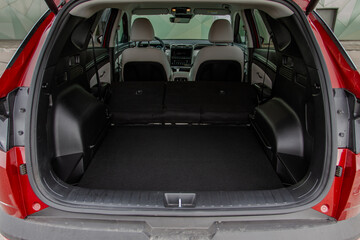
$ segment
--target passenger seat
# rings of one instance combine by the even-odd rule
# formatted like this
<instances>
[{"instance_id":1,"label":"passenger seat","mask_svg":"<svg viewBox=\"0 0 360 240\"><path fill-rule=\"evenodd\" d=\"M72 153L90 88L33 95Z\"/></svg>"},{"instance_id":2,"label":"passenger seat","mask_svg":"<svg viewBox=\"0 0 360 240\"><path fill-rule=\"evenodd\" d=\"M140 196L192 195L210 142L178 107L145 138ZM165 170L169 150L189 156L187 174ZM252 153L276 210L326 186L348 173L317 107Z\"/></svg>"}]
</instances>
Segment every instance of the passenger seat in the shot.
<instances>
[{"instance_id":1,"label":"passenger seat","mask_svg":"<svg viewBox=\"0 0 360 240\"><path fill-rule=\"evenodd\" d=\"M233 41L234 35L229 21L224 19L219 19L214 22L211 27L209 33L209 41L215 45L206 47L200 50L195 60L190 73L190 79L194 81L242 81L244 64L244 53L239 47L233 46Z\"/></svg>"}]
</instances>

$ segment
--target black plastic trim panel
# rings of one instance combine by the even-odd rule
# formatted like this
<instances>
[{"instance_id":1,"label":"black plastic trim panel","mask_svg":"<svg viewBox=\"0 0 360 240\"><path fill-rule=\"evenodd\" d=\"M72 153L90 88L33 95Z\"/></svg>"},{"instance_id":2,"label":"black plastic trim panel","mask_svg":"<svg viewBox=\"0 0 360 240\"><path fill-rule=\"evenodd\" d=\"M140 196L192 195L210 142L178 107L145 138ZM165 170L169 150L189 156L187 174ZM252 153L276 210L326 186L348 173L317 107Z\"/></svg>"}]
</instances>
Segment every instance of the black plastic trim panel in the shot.
<instances>
[{"instance_id":1,"label":"black plastic trim panel","mask_svg":"<svg viewBox=\"0 0 360 240\"><path fill-rule=\"evenodd\" d=\"M338 148L347 148L351 150L356 154L360 153L360 100L355 97L356 96L344 89L334 89L334 96L336 111L337 120L338 140Z\"/></svg>"},{"instance_id":2,"label":"black plastic trim panel","mask_svg":"<svg viewBox=\"0 0 360 240\"><path fill-rule=\"evenodd\" d=\"M169 209L164 204L164 194L168 192L154 191L120 191L80 188L81 187L73 187L64 183L59 184L59 180L56 176L52 174L52 178L46 178L46 185L57 197L56 203L67 202L73 202L73 212L82 212L82 209L92 208L96 209L97 206L102 206L102 212L111 215L122 213L128 215L152 215L157 211L157 215L166 216L176 215L179 216L188 216L192 214L189 211L197 211L198 215L203 216L210 216L214 214L210 210L215 210L225 212L229 211L227 215L244 215L256 212L261 213L264 208L280 206L294 206L294 198L288 189L283 188L272 190L242 191L212 191L194 192L196 195L196 207L186 208L187 207ZM114 208L122 210L114 212Z\"/></svg>"},{"instance_id":3,"label":"black plastic trim panel","mask_svg":"<svg viewBox=\"0 0 360 240\"><path fill-rule=\"evenodd\" d=\"M18 146L25 146L25 126L27 106L29 93L29 88L25 87L17 88L9 93L6 98L3 98L1 102L0 121L0 135L1 133L0 142L0 149L3 151L7 151L13 147Z\"/></svg>"},{"instance_id":4,"label":"black plastic trim panel","mask_svg":"<svg viewBox=\"0 0 360 240\"><path fill-rule=\"evenodd\" d=\"M261 62L265 64L267 63L267 65L270 69L271 68L272 71L276 72L277 70L277 66L269 60L268 62L265 56L264 58L262 55L261 55L255 52L254 51L253 58L256 59Z\"/></svg>"}]
</instances>

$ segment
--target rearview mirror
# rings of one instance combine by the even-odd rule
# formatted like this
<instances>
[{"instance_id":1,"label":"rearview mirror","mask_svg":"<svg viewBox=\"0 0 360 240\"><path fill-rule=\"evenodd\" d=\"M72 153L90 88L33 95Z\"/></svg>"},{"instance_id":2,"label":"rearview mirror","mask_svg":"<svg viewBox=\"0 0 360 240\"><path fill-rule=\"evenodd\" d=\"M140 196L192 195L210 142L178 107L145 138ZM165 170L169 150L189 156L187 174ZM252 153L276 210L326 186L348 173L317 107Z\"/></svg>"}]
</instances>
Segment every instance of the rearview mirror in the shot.
<instances>
[{"instance_id":1,"label":"rearview mirror","mask_svg":"<svg viewBox=\"0 0 360 240\"><path fill-rule=\"evenodd\" d=\"M181 17L170 17L169 19L171 23L189 23L191 19L192 18L185 17L187 18Z\"/></svg>"}]
</instances>

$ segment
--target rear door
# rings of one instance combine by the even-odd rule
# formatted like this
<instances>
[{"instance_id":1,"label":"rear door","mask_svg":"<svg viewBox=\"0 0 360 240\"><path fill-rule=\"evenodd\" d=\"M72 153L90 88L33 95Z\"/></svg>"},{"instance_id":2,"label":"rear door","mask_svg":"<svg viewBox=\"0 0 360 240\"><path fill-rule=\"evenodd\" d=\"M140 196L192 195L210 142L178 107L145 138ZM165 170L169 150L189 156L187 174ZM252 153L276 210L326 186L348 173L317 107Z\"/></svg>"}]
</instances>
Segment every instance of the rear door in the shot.
<instances>
[{"instance_id":1,"label":"rear door","mask_svg":"<svg viewBox=\"0 0 360 240\"><path fill-rule=\"evenodd\" d=\"M268 32L270 31L265 23L266 18L257 10L247 10L246 13L247 20L251 29L252 34L251 36L253 48L251 50L249 56L248 76L249 82L255 86L259 92L259 96L266 99L270 97L272 93L272 89L275 81L277 70L277 61L276 50L270 33Z\"/></svg>"},{"instance_id":2,"label":"rear door","mask_svg":"<svg viewBox=\"0 0 360 240\"><path fill-rule=\"evenodd\" d=\"M108 8L103 11L93 33L87 48L86 53L86 68L87 78L90 79L90 87L94 87L97 83L96 70L98 71L99 77L99 82L104 82L111 83L111 70L109 53L109 49L107 43L106 44L107 35L109 35L111 31L109 24L110 24L109 20L117 13L112 13L112 9Z\"/></svg>"}]
</instances>

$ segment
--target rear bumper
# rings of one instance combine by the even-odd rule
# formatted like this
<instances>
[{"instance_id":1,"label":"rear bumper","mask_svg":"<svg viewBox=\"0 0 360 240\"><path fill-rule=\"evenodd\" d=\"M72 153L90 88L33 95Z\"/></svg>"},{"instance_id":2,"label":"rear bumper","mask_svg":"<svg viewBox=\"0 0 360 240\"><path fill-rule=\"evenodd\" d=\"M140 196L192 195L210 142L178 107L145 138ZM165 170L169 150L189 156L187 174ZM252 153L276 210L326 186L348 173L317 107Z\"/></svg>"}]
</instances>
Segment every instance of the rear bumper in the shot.
<instances>
[{"instance_id":1,"label":"rear bumper","mask_svg":"<svg viewBox=\"0 0 360 240\"><path fill-rule=\"evenodd\" d=\"M80 215L64 214L60 216L55 216L49 217L44 215L32 216L25 220L9 216L0 209L0 231L6 238L13 239L75 239L80 240L84 239L88 240L93 239L148 239L152 238L169 239L244 239L316 239L336 240L347 239L358 239L360 235L360 216L339 222L323 219L312 218L299 220L286 220L284 219L268 221L269 217L264 217L265 220L239 220L235 218L221 219L212 218L193 220L195 219L166 218L168 219L158 218L154 221L149 221L150 218L141 220L135 217L121 220L116 220L112 217L99 219L98 216L84 214Z\"/></svg>"}]
</instances>

